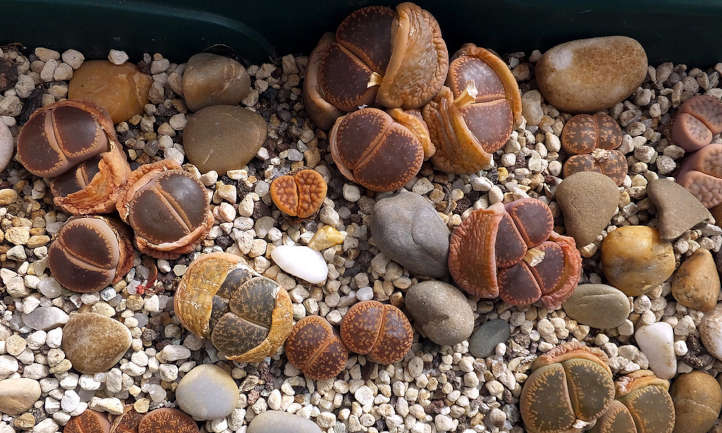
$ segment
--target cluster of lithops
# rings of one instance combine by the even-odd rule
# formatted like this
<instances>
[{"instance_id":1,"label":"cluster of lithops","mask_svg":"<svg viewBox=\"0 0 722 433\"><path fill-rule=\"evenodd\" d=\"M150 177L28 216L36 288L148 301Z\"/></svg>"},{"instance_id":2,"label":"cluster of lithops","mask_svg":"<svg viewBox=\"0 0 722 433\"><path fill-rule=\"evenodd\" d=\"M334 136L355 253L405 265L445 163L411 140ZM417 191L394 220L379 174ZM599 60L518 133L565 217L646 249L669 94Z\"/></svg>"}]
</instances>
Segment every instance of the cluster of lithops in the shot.
<instances>
[{"instance_id":1,"label":"cluster of lithops","mask_svg":"<svg viewBox=\"0 0 722 433\"><path fill-rule=\"evenodd\" d=\"M179 410L172 408L159 408L144 414L137 413L130 405L126 405L122 414L115 416L112 423L105 414L90 409L85 411L80 415L72 418L64 427L64 431L68 433L156 433L165 432L186 433L199 433L200 431L196 423L191 417Z\"/></svg>"}]
</instances>

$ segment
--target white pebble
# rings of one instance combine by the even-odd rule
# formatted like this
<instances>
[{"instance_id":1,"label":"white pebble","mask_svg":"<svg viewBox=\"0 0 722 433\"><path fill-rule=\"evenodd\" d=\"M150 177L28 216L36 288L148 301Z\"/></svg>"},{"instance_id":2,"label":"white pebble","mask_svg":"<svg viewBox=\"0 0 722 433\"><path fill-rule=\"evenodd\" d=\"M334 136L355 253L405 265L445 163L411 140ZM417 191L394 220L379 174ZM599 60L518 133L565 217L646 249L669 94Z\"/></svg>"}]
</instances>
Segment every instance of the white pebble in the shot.
<instances>
[{"instance_id":1,"label":"white pebble","mask_svg":"<svg viewBox=\"0 0 722 433\"><path fill-rule=\"evenodd\" d=\"M274 248L271 254L273 261L284 271L292 275L305 280L313 284L319 284L326 280L328 273L328 268L322 255L317 251L305 246L290 246L286 245Z\"/></svg>"},{"instance_id":2,"label":"white pebble","mask_svg":"<svg viewBox=\"0 0 722 433\"><path fill-rule=\"evenodd\" d=\"M668 323L662 322L659 322L643 326L636 331L635 338L640 348L649 361L650 369L659 377L665 379L671 379L676 374L677 368L677 364L674 347L674 340L673 329Z\"/></svg>"},{"instance_id":3,"label":"white pebble","mask_svg":"<svg viewBox=\"0 0 722 433\"><path fill-rule=\"evenodd\" d=\"M111 49L109 52L107 57L109 61L115 65L121 65L128 61L129 57L125 51Z\"/></svg>"},{"instance_id":4,"label":"white pebble","mask_svg":"<svg viewBox=\"0 0 722 433\"><path fill-rule=\"evenodd\" d=\"M76 392L72 390L67 390L61 400L61 406L64 411L69 413L75 410L80 402L80 398Z\"/></svg>"}]
</instances>

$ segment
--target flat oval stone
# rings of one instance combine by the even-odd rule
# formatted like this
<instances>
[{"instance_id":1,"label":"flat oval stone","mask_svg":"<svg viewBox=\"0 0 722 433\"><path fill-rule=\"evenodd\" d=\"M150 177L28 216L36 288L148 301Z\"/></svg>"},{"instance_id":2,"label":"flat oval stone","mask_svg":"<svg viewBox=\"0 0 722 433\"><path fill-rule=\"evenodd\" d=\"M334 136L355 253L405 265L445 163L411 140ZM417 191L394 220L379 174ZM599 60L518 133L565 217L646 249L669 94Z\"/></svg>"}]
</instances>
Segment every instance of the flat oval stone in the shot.
<instances>
[{"instance_id":1,"label":"flat oval stone","mask_svg":"<svg viewBox=\"0 0 722 433\"><path fill-rule=\"evenodd\" d=\"M321 429L312 421L301 416L280 411L267 410L256 416L247 427L246 433L286 433L290 432L299 433L321 433Z\"/></svg>"},{"instance_id":2,"label":"flat oval stone","mask_svg":"<svg viewBox=\"0 0 722 433\"><path fill-rule=\"evenodd\" d=\"M250 92L250 78L245 68L234 59L210 53L201 53L191 56L184 71L182 80L183 96L187 106L193 112L207 106L218 105L237 105Z\"/></svg>"},{"instance_id":3,"label":"flat oval stone","mask_svg":"<svg viewBox=\"0 0 722 433\"><path fill-rule=\"evenodd\" d=\"M292 275L305 280L313 284L319 284L326 280L328 273L328 267L322 255L317 251L305 246L291 246L285 245L274 248L271 253L271 257L276 264L284 271Z\"/></svg>"},{"instance_id":4,"label":"flat oval stone","mask_svg":"<svg viewBox=\"0 0 722 433\"><path fill-rule=\"evenodd\" d=\"M574 112L593 112L609 108L628 97L642 82L647 74L648 62L644 48L634 39L623 36L608 36L570 41L556 46L546 51L535 67L536 80L542 93L548 102L563 111Z\"/></svg>"},{"instance_id":5,"label":"flat oval stone","mask_svg":"<svg viewBox=\"0 0 722 433\"><path fill-rule=\"evenodd\" d=\"M374 212L370 227L372 236L377 246L385 256L400 264L413 274L439 278L445 276L448 272L449 230L429 201L418 194L403 190L395 195L379 200L374 207Z\"/></svg>"},{"instance_id":6,"label":"flat oval stone","mask_svg":"<svg viewBox=\"0 0 722 433\"><path fill-rule=\"evenodd\" d=\"M12 158L15 149L14 140L8 127L2 122L0 122L0 172L2 172L7 166Z\"/></svg>"},{"instance_id":7,"label":"flat oval stone","mask_svg":"<svg viewBox=\"0 0 722 433\"><path fill-rule=\"evenodd\" d=\"M674 433L706 433L711 429L718 417L722 408L722 390L714 377L709 374L699 371L693 372L681 375L675 380L670 389L670 394L674 402L676 419Z\"/></svg>"},{"instance_id":8,"label":"flat oval stone","mask_svg":"<svg viewBox=\"0 0 722 433\"><path fill-rule=\"evenodd\" d=\"M510 336L510 331L509 324L505 321L501 319L494 319L486 322L479 327L472 335L469 341L469 350L475 357L484 358L493 354L497 345L508 340Z\"/></svg>"},{"instance_id":9,"label":"flat oval stone","mask_svg":"<svg viewBox=\"0 0 722 433\"><path fill-rule=\"evenodd\" d=\"M214 170L220 175L225 174L228 170L241 169L254 157L266 139L267 131L267 124L259 114L238 106L224 105L207 106L193 114L188 120L183 137L183 143L188 159L203 173Z\"/></svg>"},{"instance_id":10,"label":"flat oval stone","mask_svg":"<svg viewBox=\"0 0 722 433\"><path fill-rule=\"evenodd\" d=\"M606 329L619 327L627 319L631 310L629 300L623 292L611 286L600 284L582 284L575 289L572 296L562 305L568 316L580 323L598 329Z\"/></svg>"},{"instance_id":11,"label":"flat oval stone","mask_svg":"<svg viewBox=\"0 0 722 433\"><path fill-rule=\"evenodd\" d=\"M707 250L700 248L683 262L675 273L672 279L671 286L672 294L679 303L687 307L701 311L709 311L713 309L717 303L720 291L720 280L712 254Z\"/></svg>"},{"instance_id":12,"label":"flat oval stone","mask_svg":"<svg viewBox=\"0 0 722 433\"><path fill-rule=\"evenodd\" d=\"M635 339L639 347L649 360L649 367L659 378L666 379L670 379L675 376L677 369L677 362L674 347L674 338L672 326L665 322L658 322L640 327L635 333Z\"/></svg>"},{"instance_id":13,"label":"flat oval stone","mask_svg":"<svg viewBox=\"0 0 722 433\"><path fill-rule=\"evenodd\" d=\"M709 210L691 193L687 189L673 181L666 179L656 179L649 182L647 186L647 193L657 212L659 222L657 227L663 239L675 239L696 225L706 220L711 220L712 216Z\"/></svg>"},{"instance_id":14,"label":"flat oval stone","mask_svg":"<svg viewBox=\"0 0 722 433\"><path fill-rule=\"evenodd\" d=\"M74 313L63 329L62 348L75 369L83 373L90 374L104 372L113 367L123 356L130 346L131 342L131 335L129 329L117 320L95 313Z\"/></svg>"},{"instance_id":15,"label":"flat oval stone","mask_svg":"<svg viewBox=\"0 0 722 433\"><path fill-rule=\"evenodd\" d=\"M230 414L237 402L239 393L238 388L229 374L219 367L211 364L203 364L192 369L181 379L176 390L176 400L180 408L195 419L204 420L223 418Z\"/></svg>"},{"instance_id":16,"label":"flat oval stone","mask_svg":"<svg viewBox=\"0 0 722 433\"><path fill-rule=\"evenodd\" d=\"M719 360L722 360L722 304L718 304L713 311L705 314L699 326L699 329L701 340L706 350L713 356Z\"/></svg>"},{"instance_id":17,"label":"flat oval stone","mask_svg":"<svg viewBox=\"0 0 722 433\"><path fill-rule=\"evenodd\" d=\"M454 286L440 281L425 281L412 286L408 291L405 298L406 311L413 317L415 326L428 338L439 345L452 345L462 342L471 336L474 325L474 314L464 294Z\"/></svg>"},{"instance_id":18,"label":"flat oval stone","mask_svg":"<svg viewBox=\"0 0 722 433\"><path fill-rule=\"evenodd\" d=\"M39 382L35 380L26 378L16 378L12 379L0 380L0 411L9 415L17 415L26 411L32 408L34 403L40 398L41 392L41 388Z\"/></svg>"},{"instance_id":19,"label":"flat oval stone","mask_svg":"<svg viewBox=\"0 0 722 433\"><path fill-rule=\"evenodd\" d=\"M564 179L556 189L555 196L564 217L564 225L568 235L572 236L580 248L595 241L597 237L608 225L618 206L620 193L615 183L608 177L602 174L588 171L576 173Z\"/></svg>"}]
</instances>

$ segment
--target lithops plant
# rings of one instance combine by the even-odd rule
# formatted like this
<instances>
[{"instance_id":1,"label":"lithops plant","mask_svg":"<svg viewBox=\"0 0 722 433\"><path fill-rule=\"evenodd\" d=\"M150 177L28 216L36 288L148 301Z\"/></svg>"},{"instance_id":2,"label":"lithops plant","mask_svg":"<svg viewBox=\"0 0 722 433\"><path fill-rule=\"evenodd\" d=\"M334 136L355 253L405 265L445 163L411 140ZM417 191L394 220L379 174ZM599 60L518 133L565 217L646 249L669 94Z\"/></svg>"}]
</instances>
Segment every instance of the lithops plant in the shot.
<instances>
[{"instance_id":1,"label":"lithops plant","mask_svg":"<svg viewBox=\"0 0 722 433\"><path fill-rule=\"evenodd\" d=\"M71 418L65 425L63 431L69 433L109 433L111 429L111 425L105 414L93 410L87 409L80 414Z\"/></svg>"},{"instance_id":2,"label":"lithops plant","mask_svg":"<svg viewBox=\"0 0 722 433\"><path fill-rule=\"evenodd\" d=\"M651 371L639 370L619 379L616 383L616 399L610 404L609 408L599 419L590 433L671 433L675 425L675 408L668 392L669 383L665 380L656 377Z\"/></svg>"},{"instance_id":3,"label":"lithops plant","mask_svg":"<svg viewBox=\"0 0 722 433\"><path fill-rule=\"evenodd\" d=\"M141 166L130 175L117 204L117 209L122 219L131 226L135 234L135 243L140 252L158 258L176 258L182 254L191 252L210 229L214 221L209 204L208 193L200 181L184 170L175 162L167 159L154 163Z\"/></svg>"},{"instance_id":4,"label":"lithops plant","mask_svg":"<svg viewBox=\"0 0 722 433\"><path fill-rule=\"evenodd\" d=\"M605 412L614 398L614 383L606 355L600 349L588 347L576 341L560 345L541 356L533 363L531 373L524 384L520 398L520 410L527 432L532 433L554 433L578 431L581 426L593 422Z\"/></svg>"},{"instance_id":5,"label":"lithops plant","mask_svg":"<svg viewBox=\"0 0 722 433\"><path fill-rule=\"evenodd\" d=\"M178 409L168 408L159 408L150 412L143 417L138 426L137 433L162 433L166 432L183 433L198 433L199 429L195 421L189 416Z\"/></svg>"},{"instance_id":6,"label":"lithops plant","mask_svg":"<svg viewBox=\"0 0 722 433\"><path fill-rule=\"evenodd\" d=\"M345 346L352 352L368 356L371 361L383 364L389 364L397 362L404 358L410 349L413 341L413 330L406 316L399 309L392 305L383 304L376 301L365 301L353 305L346 314L341 323L341 338Z\"/></svg>"},{"instance_id":7,"label":"lithops plant","mask_svg":"<svg viewBox=\"0 0 722 433\"><path fill-rule=\"evenodd\" d=\"M348 352L340 339L329 322L320 316L307 316L296 323L286 341L285 346L285 352L289 362L304 373L307 378L316 380L329 379L338 375L344 368L348 359Z\"/></svg>"},{"instance_id":8,"label":"lithops plant","mask_svg":"<svg viewBox=\"0 0 722 433\"><path fill-rule=\"evenodd\" d=\"M709 95L697 95L684 102L680 107L674 119L671 132L673 141L678 145L682 147L689 152L696 151L711 143L714 135L722 132L722 102L716 97Z\"/></svg>"},{"instance_id":9,"label":"lithops plant","mask_svg":"<svg viewBox=\"0 0 722 433\"><path fill-rule=\"evenodd\" d=\"M424 107L423 116L428 126L432 142L437 146L437 151L432 160L435 167L446 172L459 173L473 173L488 165L494 152L502 147L510 136L513 127L521 121L521 98L517 83L506 64L497 56L486 49L467 43L456 55L450 66L445 88L443 87L436 98Z\"/></svg>"},{"instance_id":10,"label":"lithops plant","mask_svg":"<svg viewBox=\"0 0 722 433\"><path fill-rule=\"evenodd\" d=\"M339 171L348 179L363 186L369 190L381 192L392 191L402 187L418 173L424 160L433 154L434 148L430 141L426 125L418 112L406 112L399 109L391 110L387 113L376 108L364 108L341 117L337 120L329 134L331 155Z\"/></svg>"},{"instance_id":11,"label":"lithops plant","mask_svg":"<svg viewBox=\"0 0 722 433\"><path fill-rule=\"evenodd\" d=\"M581 259L573 238L559 235L553 231L553 218L549 206L537 199L525 198L506 204L498 203L487 208L474 211L452 233L449 252L449 270L456 283L469 294L485 298L501 297L505 302L517 305L528 305L539 300L548 308L557 308L570 296L580 277Z\"/></svg>"},{"instance_id":12,"label":"lithops plant","mask_svg":"<svg viewBox=\"0 0 722 433\"><path fill-rule=\"evenodd\" d=\"M50 179L50 187L56 205L71 214L109 213L113 210L120 193L119 189L129 176L130 170L125 154L116 137L113 123L105 110L88 102L64 100L37 110L33 113L20 131L17 144L17 158L24 167L34 175Z\"/></svg>"},{"instance_id":13,"label":"lithops plant","mask_svg":"<svg viewBox=\"0 0 722 433\"><path fill-rule=\"evenodd\" d=\"M335 37L324 36L310 58L309 69L312 73L306 76L304 95L312 119L319 126L328 125L343 111L348 112L365 105L379 105L389 108L420 108L436 95L443 83L448 69L448 52L435 18L427 11L412 3L400 3L395 9L378 6L367 7L357 10L344 19L337 29Z\"/></svg>"},{"instance_id":14,"label":"lithops plant","mask_svg":"<svg viewBox=\"0 0 722 433\"><path fill-rule=\"evenodd\" d=\"M174 310L182 325L196 335L207 339L229 359L241 362L258 362L276 353L283 343L291 330L293 319L292 307L288 293L273 280L261 276L243 263L240 257L225 253L212 253L203 256L191 263L179 284L174 297Z\"/></svg>"},{"instance_id":15,"label":"lithops plant","mask_svg":"<svg viewBox=\"0 0 722 433\"><path fill-rule=\"evenodd\" d=\"M601 173L611 178L618 186L622 185L627 174L627 161L623 154L615 149L621 146L623 135L621 129L614 119L604 113L598 113L593 115L583 114L577 115L568 120L562 131L561 140L562 146L566 152L572 155L566 161L563 168L564 177L568 177L575 173L583 171L592 171Z\"/></svg>"},{"instance_id":16,"label":"lithops plant","mask_svg":"<svg viewBox=\"0 0 722 433\"><path fill-rule=\"evenodd\" d=\"M710 208L713 215L720 215L719 209L722 209L722 186L722 144L718 143L714 143L708 145L686 157L679 170L676 177L677 182L691 192L705 207Z\"/></svg>"},{"instance_id":17,"label":"lithops plant","mask_svg":"<svg viewBox=\"0 0 722 433\"><path fill-rule=\"evenodd\" d=\"M132 405L126 404L123 409L123 413L115 417L110 429L110 433L137 433L138 426L145 414L137 412Z\"/></svg>"},{"instance_id":18,"label":"lithops plant","mask_svg":"<svg viewBox=\"0 0 722 433\"><path fill-rule=\"evenodd\" d=\"M96 292L121 280L132 267L134 254L128 229L118 221L100 216L72 217L62 227L48 250L48 266L53 277L63 286L69 290L82 293Z\"/></svg>"},{"instance_id":19,"label":"lithops plant","mask_svg":"<svg viewBox=\"0 0 722 433\"><path fill-rule=\"evenodd\" d=\"M300 218L307 218L315 214L321 206L326 196L327 188L326 182L323 178L317 171L309 169L304 169L292 175L287 175L281 176L273 180L270 187L271 198L275 205L284 213L290 216L296 216Z\"/></svg>"}]
</instances>

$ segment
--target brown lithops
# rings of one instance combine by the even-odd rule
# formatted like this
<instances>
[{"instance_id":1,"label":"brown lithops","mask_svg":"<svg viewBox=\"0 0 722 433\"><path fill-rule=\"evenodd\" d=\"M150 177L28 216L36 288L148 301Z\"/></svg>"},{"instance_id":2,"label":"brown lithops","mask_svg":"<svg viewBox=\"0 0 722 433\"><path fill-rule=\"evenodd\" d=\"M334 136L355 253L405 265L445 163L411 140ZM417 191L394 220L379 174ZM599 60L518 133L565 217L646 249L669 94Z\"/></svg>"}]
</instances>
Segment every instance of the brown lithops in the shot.
<instances>
[{"instance_id":1,"label":"brown lithops","mask_svg":"<svg viewBox=\"0 0 722 433\"><path fill-rule=\"evenodd\" d=\"M141 166L130 175L117 204L117 209L122 219L132 227L135 233L135 244L142 253L158 258L176 258L181 255L192 251L197 243L209 232L214 220L210 210L207 191L203 185L189 173L182 170L178 164L170 160L164 160Z\"/></svg>"},{"instance_id":2,"label":"brown lithops","mask_svg":"<svg viewBox=\"0 0 722 433\"><path fill-rule=\"evenodd\" d=\"M697 95L684 102L680 107L674 120L671 132L672 140L687 151L692 152L698 150L711 143L713 136L722 132L722 102L716 97L709 95Z\"/></svg>"},{"instance_id":3,"label":"brown lithops","mask_svg":"<svg viewBox=\"0 0 722 433\"><path fill-rule=\"evenodd\" d=\"M526 198L506 204L498 203L486 209L476 210L454 230L450 241L449 258L449 270L456 283L469 294L485 298L501 297L505 302L517 305L527 305L540 300L548 308L557 308L570 296L580 277L581 258L573 238L559 235L553 231L553 218L548 205L536 199Z\"/></svg>"},{"instance_id":4,"label":"brown lithops","mask_svg":"<svg viewBox=\"0 0 722 433\"><path fill-rule=\"evenodd\" d=\"M437 151L432 160L435 167L443 171L455 173L473 173L490 164L493 153L505 144L515 124L519 124L521 117L521 98L517 83L506 64L497 56L486 49L467 43L456 55L450 66L445 88L443 87L436 98L424 107L423 116L428 126L432 142L437 146Z\"/></svg>"},{"instance_id":5,"label":"brown lithops","mask_svg":"<svg viewBox=\"0 0 722 433\"><path fill-rule=\"evenodd\" d=\"M322 59L331 46L335 41L335 35L329 32L324 34L312 52L309 58L303 85L303 93L304 107L309 116L318 127L324 130L330 129L337 118L344 113L329 102L325 100L319 82L319 67Z\"/></svg>"},{"instance_id":6,"label":"brown lithops","mask_svg":"<svg viewBox=\"0 0 722 433\"><path fill-rule=\"evenodd\" d=\"M343 369L348 359L348 352L329 322L319 316L307 316L296 323L286 341L285 346L285 352L289 362L304 373L308 379L329 379L338 375Z\"/></svg>"},{"instance_id":7,"label":"brown lithops","mask_svg":"<svg viewBox=\"0 0 722 433\"><path fill-rule=\"evenodd\" d=\"M348 310L341 323L341 338L345 346L352 352L368 356L371 361L382 364L390 364L400 361L410 350L413 340L413 331L407 317L399 309L392 305L388 305L375 301L364 301L354 305Z\"/></svg>"},{"instance_id":8,"label":"brown lithops","mask_svg":"<svg viewBox=\"0 0 722 433\"><path fill-rule=\"evenodd\" d=\"M608 408L614 397L614 384L606 355L600 349L588 347L578 342L573 342L560 345L541 356L533 363L531 373L524 384L520 398L520 410L527 432L532 433L555 433L573 431L572 427L578 420L589 422L596 420Z\"/></svg>"},{"instance_id":9,"label":"brown lithops","mask_svg":"<svg viewBox=\"0 0 722 433\"><path fill-rule=\"evenodd\" d=\"M105 110L87 102L65 100L36 110L22 128L17 141L17 158L26 169L34 175L51 179L50 184L55 204L71 214L109 213L113 210L120 193L119 189L125 183L130 171L126 157L116 137L113 124Z\"/></svg>"},{"instance_id":10,"label":"brown lithops","mask_svg":"<svg viewBox=\"0 0 722 433\"><path fill-rule=\"evenodd\" d=\"M184 327L200 337L209 339L213 345L229 359L241 362L259 362L278 351L291 330L293 319L292 307L289 294L274 281L261 276L243 263L240 257L224 253L212 253L203 256L191 263L179 284L174 297L174 307L176 315Z\"/></svg>"},{"instance_id":11,"label":"brown lithops","mask_svg":"<svg viewBox=\"0 0 722 433\"><path fill-rule=\"evenodd\" d=\"M118 221L98 216L71 218L60 230L48 251L48 264L51 273L60 284L69 290L82 293L96 292L121 280L131 268L134 256L128 229Z\"/></svg>"},{"instance_id":12,"label":"brown lithops","mask_svg":"<svg viewBox=\"0 0 722 433\"><path fill-rule=\"evenodd\" d=\"M425 156L433 154L433 150L424 121L419 115L405 113L401 110L391 110L389 114L376 108L364 108L341 117L337 120L329 134L331 155L339 171L348 179L363 186L369 190L383 192L396 190L404 185L416 175L420 169Z\"/></svg>"},{"instance_id":13,"label":"brown lithops","mask_svg":"<svg viewBox=\"0 0 722 433\"><path fill-rule=\"evenodd\" d=\"M160 408L152 411L145 415L138 425L138 433L163 433L167 432L180 433L199 433L199 428L192 418L179 410L171 408Z\"/></svg>"},{"instance_id":14,"label":"brown lithops","mask_svg":"<svg viewBox=\"0 0 722 433\"><path fill-rule=\"evenodd\" d=\"M627 173L627 161L623 154L616 150L622 143L623 133L615 120L605 113L598 113L593 115L583 114L577 115L568 120L562 131L561 140L563 149L571 155L564 165L563 170L565 178L580 171L592 171L604 174L612 179L618 186L622 184Z\"/></svg>"},{"instance_id":15,"label":"brown lithops","mask_svg":"<svg viewBox=\"0 0 722 433\"><path fill-rule=\"evenodd\" d=\"M138 433L138 426L144 415L136 411L132 405L126 404L123 413L115 418L111 426L110 433Z\"/></svg>"},{"instance_id":16,"label":"brown lithops","mask_svg":"<svg viewBox=\"0 0 722 433\"><path fill-rule=\"evenodd\" d=\"M87 409L80 415L72 417L65 425L63 431L69 433L110 433L111 425L105 414L93 410Z\"/></svg>"},{"instance_id":17,"label":"brown lithops","mask_svg":"<svg viewBox=\"0 0 722 433\"><path fill-rule=\"evenodd\" d=\"M315 214L321 206L326 196L327 189L327 185L324 179L316 170L306 169L298 172L293 175L287 175L281 176L273 180L270 187L271 197L275 205L284 213L291 216L296 216L300 218L307 218Z\"/></svg>"},{"instance_id":18,"label":"brown lithops","mask_svg":"<svg viewBox=\"0 0 722 433\"><path fill-rule=\"evenodd\" d=\"M360 106L377 104L389 108L420 108L435 96L443 83L448 69L448 53L437 22L429 12L412 3L400 3L395 9L378 6L365 7L354 12L344 19L337 29L335 38L323 37L310 60L309 70L314 72L306 77L307 82L304 86L306 100L310 102L312 119L320 126L328 124L335 114L333 107L346 112L354 110Z\"/></svg>"},{"instance_id":19,"label":"brown lithops","mask_svg":"<svg viewBox=\"0 0 722 433\"><path fill-rule=\"evenodd\" d=\"M679 170L676 177L677 182L689 190L706 208L715 208L722 204L722 144L716 143L708 145L686 157ZM715 209L711 209L713 214L717 212Z\"/></svg>"},{"instance_id":20,"label":"brown lithops","mask_svg":"<svg viewBox=\"0 0 722 433\"><path fill-rule=\"evenodd\" d=\"M651 371L639 370L619 379L616 384L616 400L612 402L607 411L600 417L591 433L671 433L675 425L675 409L671 398L668 392L669 383L665 380L656 377Z\"/></svg>"}]
</instances>

